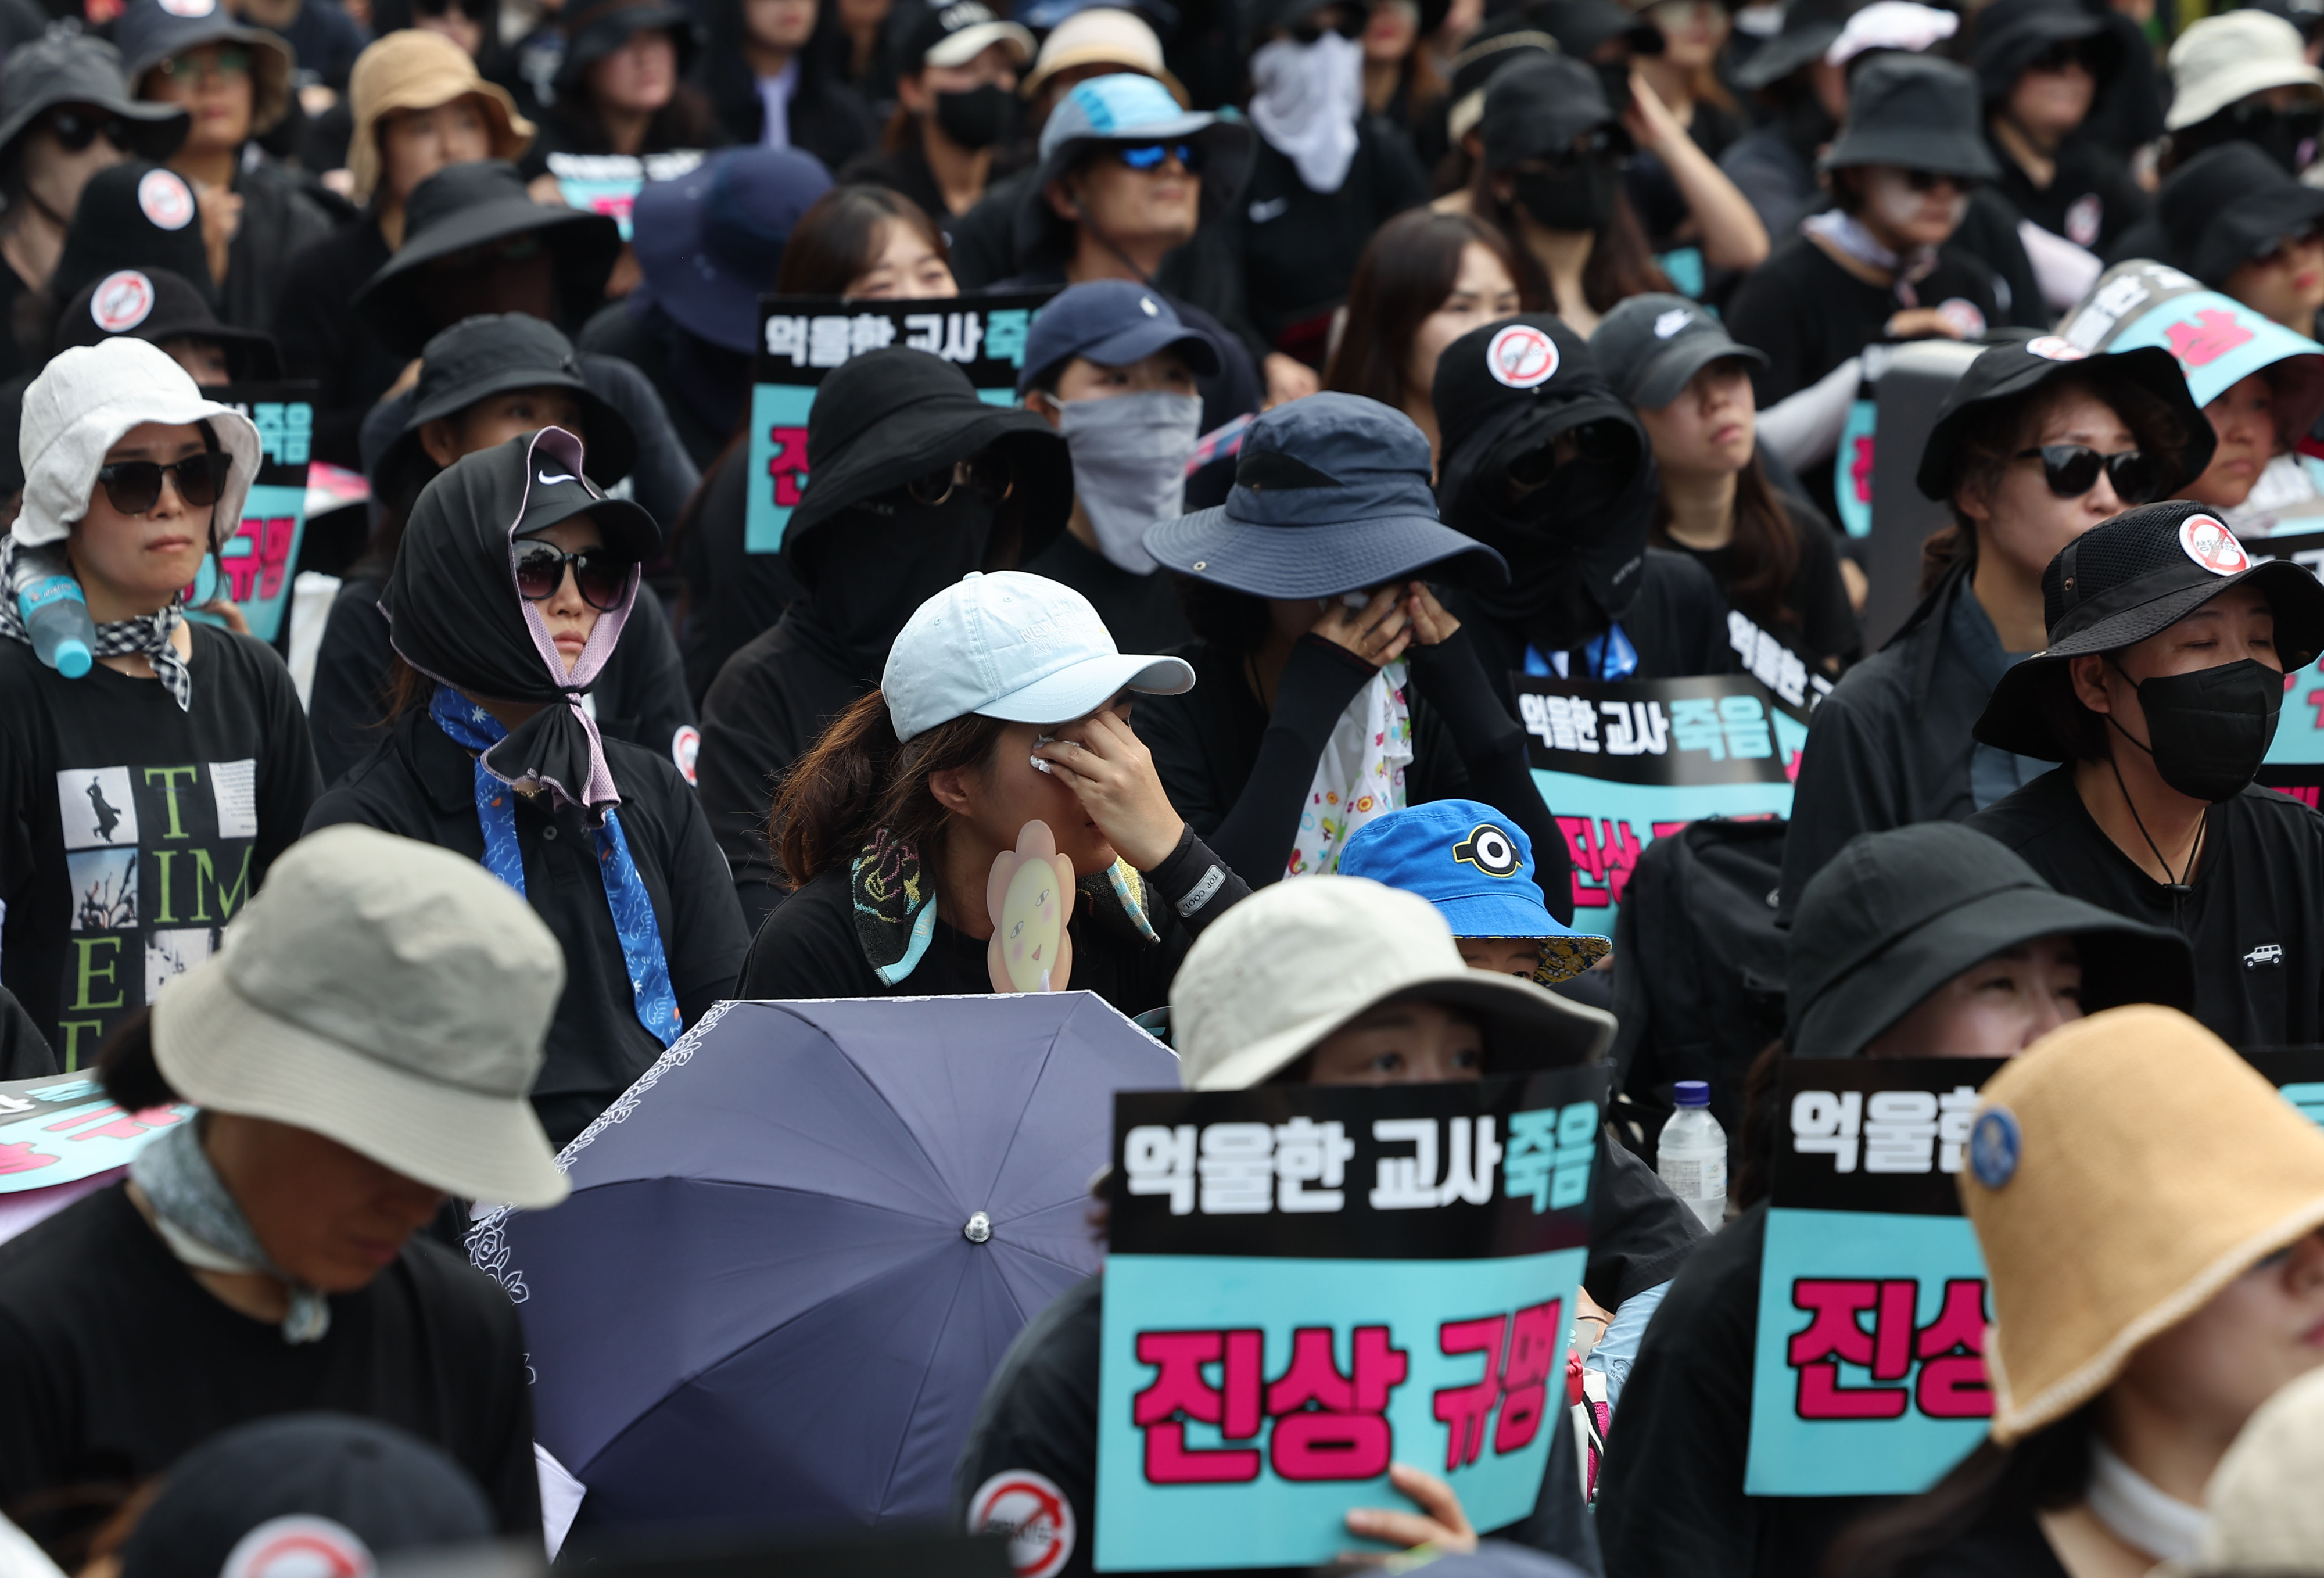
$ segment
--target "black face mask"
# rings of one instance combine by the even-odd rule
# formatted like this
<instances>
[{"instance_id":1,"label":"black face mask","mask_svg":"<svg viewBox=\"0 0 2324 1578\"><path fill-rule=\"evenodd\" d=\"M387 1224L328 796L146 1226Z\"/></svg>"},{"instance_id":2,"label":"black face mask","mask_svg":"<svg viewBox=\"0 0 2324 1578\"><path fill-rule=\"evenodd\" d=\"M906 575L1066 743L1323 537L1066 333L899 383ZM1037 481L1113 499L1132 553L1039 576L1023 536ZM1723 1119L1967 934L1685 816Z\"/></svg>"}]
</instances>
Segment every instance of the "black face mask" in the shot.
<instances>
[{"instance_id":1,"label":"black face mask","mask_svg":"<svg viewBox=\"0 0 2324 1578\"><path fill-rule=\"evenodd\" d=\"M812 598L820 623L846 651L864 678L876 684L888 651L905 622L923 602L984 565L992 530L992 511L962 494L937 505L924 505L895 493L846 511L819 529L832 535L815 569Z\"/></svg>"},{"instance_id":2,"label":"black face mask","mask_svg":"<svg viewBox=\"0 0 2324 1578\"><path fill-rule=\"evenodd\" d=\"M1016 100L1012 94L997 85L988 83L965 91L939 91L936 96L934 116L937 125L954 142L971 152L990 147L1005 138L1014 121Z\"/></svg>"},{"instance_id":3,"label":"black face mask","mask_svg":"<svg viewBox=\"0 0 2324 1578\"><path fill-rule=\"evenodd\" d=\"M1556 468L1545 486L1514 499L1506 486L1507 466L1489 461L1480 483L1490 476L1491 501L1465 512L1460 527L1501 551L1511 568L1510 586L1474 595L1480 608L1523 629L1528 641L1544 653L1570 651L1605 631L1628 607L1640 583L1635 561L1644 548L1644 519L1625 495L1637 491L1629 469L1611 463L1576 459Z\"/></svg>"},{"instance_id":4,"label":"black face mask","mask_svg":"<svg viewBox=\"0 0 2324 1578\"><path fill-rule=\"evenodd\" d=\"M2163 781L2189 798L2217 803L2232 798L2254 780L2275 734L2284 689L2282 672L2256 660L2248 659L2209 669L2133 683L2146 719L2150 753ZM2129 734L2109 717L2109 723L2128 740Z\"/></svg>"},{"instance_id":5,"label":"black face mask","mask_svg":"<svg viewBox=\"0 0 2324 1578\"><path fill-rule=\"evenodd\" d=\"M1576 233L1597 232L1611 223L1619 192L1619 173L1611 164L1600 160L1584 159L1575 167L1561 172L1521 171L1513 177L1513 193L1518 205L1539 224L1552 230Z\"/></svg>"},{"instance_id":6,"label":"black face mask","mask_svg":"<svg viewBox=\"0 0 2324 1578\"><path fill-rule=\"evenodd\" d=\"M2312 107L2284 112L2263 104L2241 106L2229 113L2234 135L2260 148L2290 173L2297 176L2315 156L2319 130L2324 128L2324 116Z\"/></svg>"}]
</instances>

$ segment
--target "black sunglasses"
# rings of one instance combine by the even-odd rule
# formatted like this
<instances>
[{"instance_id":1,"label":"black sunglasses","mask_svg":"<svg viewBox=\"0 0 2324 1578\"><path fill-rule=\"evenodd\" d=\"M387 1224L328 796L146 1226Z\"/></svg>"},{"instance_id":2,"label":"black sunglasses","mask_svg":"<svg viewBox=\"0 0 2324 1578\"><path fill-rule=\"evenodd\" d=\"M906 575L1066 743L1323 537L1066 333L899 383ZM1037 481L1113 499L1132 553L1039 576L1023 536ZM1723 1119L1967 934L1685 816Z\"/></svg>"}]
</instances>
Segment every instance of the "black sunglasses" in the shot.
<instances>
[{"instance_id":1,"label":"black sunglasses","mask_svg":"<svg viewBox=\"0 0 2324 1578\"><path fill-rule=\"evenodd\" d=\"M1545 485L1562 466L1578 461L1601 465L1619 458L1623 450L1621 424L1609 420L1588 422L1570 429L1511 462L1508 471L1508 479L1523 488L1534 489ZM1572 440L1572 452L1561 460L1558 452L1560 439Z\"/></svg>"},{"instance_id":2,"label":"black sunglasses","mask_svg":"<svg viewBox=\"0 0 2324 1578\"><path fill-rule=\"evenodd\" d=\"M76 109L65 108L52 111L46 119L53 136L65 151L76 152L86 150L100 134L117 148L126 148L131 136L124 120L118 116L100 116Z\"/></svg>"},{"instance_id":3,"label":"black sunglasses","mask_svg":"<svg viewBox=\"0 0 2324 1578\"><path fill-rule=\"evenodd\" d=\"M140 515L154 508L160 500L164 473L173 475L180 497L189 508L208 507L217 503L231 466L232 457L225 452L198 454L167 466L150 461L125 461L102 466L96 474L113 508L121 514Z\"/></svg>"},{"instance_id":4,"label":"black sunglasses","mask_svg":"<svg viewBox=\"0 0 2324 1578\"><path fill-rule=\"evenodd\" d=\"M1175 158L1188 174L1201 174L1204 161L1201 147L1192 143L1151 143L1119 146L1112 150L1113 156L1129 168L1142 172L1157 170L1169 159Z\"/></svg>"},{"instance_id":5,"label":"black sunglasses","mask_svg":"<svg viewBox=\"0 0 2324 1578\"><path fill-rule=\"evenodd\" d=\"M564 582L567 565L572 568L577 589L587 604L604 613L619 608L639 561L603 548L565 553L549 542L534 540L521 545L513 566L519 592L526 601L543 602L555 595Z\"/></svg>"},{"instance_id":6,"label":"black sunglasses","mask_svg":"<svg viewBox=\"0 0 2324 1578\"><path fill-rule=\"evenodd\" d=\"M2091 70L2093 64L2089 50L2078 42L2067 41L2053 44L2038 55L2024 69L2056 74L2077 65Z\"/></svg>"},{"instance_id":7,"label":"black sunglasses","mask_svg":"<svg viewBox=\"0 0 2324 1578\"><path fill-rule=\"evenodd\" d=\"M2117 495L2125 503L2135 505L2153 502L2162 491L2159 463L2138 448L2106 455L2086 445L2057 444L2019 451L2015 459L2038 458L2043 465L2046 484L2056 497L2071 499L2085 496L2095 485L2102 468Z\"/></svg>"},{"instance_id":8,"label":"black sunglasses","mask_svg":"<svg viewBox=\"0 0 2324 1578\"><path fill-rule=\"evenodd\" d=\"M1352 40L1360 37L1365 29L1367 18L1363 15L1343 14L1338 21L1327 26L1321 24L1310 18L1304 18L1289 26L1288 32L1294 40L1303 45L1312 44L1329 32L1336 32L1342 37Z\"/></svg>"},{"instance_id":9,"label":"black sunglasses","mask_svg":"<svg viewBox=\"0 0 2324 1578\"><path fill-rule=\"evenodd\" d=\"M965 487L972 501L986 508L996 506L1012 494L1014 482L1013 467L1007 456L989 451L938 469L912 480L906 487L910 497L921 505L933 506L945 503L957 491Z\"/></svg>"}]
</instances>

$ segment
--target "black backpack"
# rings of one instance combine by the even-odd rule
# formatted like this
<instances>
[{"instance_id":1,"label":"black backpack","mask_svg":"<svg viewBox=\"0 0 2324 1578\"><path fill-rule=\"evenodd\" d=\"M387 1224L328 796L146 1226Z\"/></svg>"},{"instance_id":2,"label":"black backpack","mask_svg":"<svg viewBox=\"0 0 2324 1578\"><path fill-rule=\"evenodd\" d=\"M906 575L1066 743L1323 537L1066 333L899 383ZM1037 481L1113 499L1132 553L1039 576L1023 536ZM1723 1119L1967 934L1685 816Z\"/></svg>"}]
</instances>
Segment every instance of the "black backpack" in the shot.
<instances>
[{"instance_id":1,"label":"black backpack","mask_svg":"<svg viewBox=\"0 0 2324 1578\"><path fill-rule=\"evenodd\" d=\"M1661 1122L1674 1108L1674 1084L1682 1079L1709 1082L1711 1113L1732 1140L1740 1131L1743 1079L1753 1059L1784 1030L1786 933L1777 928L1777 900L1786 831L1785 821L1709 818L1654 841L1642 854L1623 892L1615 938L1614 1009L1620 1023L1609 1055L1618 1090L1627 1098L1612 1115L1630 1147L1650 1158Z\"/></svg>"}]
</instances>

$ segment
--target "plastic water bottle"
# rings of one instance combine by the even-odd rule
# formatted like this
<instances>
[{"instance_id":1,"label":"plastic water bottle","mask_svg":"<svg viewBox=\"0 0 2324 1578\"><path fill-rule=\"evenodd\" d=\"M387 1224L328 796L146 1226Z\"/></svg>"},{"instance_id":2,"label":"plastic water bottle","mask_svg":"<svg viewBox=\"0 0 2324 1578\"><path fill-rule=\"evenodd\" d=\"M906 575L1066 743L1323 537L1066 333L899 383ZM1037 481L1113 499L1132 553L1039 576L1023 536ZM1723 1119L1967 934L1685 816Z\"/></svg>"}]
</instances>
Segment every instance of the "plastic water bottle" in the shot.
<instances>
[{"instance_id":1,"label":"plastic water bottle","mask_svg":"<svg viewBox=\"0 0 2324 1578\"><path fill-rule=\"evenodd\" d=\"M18 549L8 586L39 660L68 678L78 678L87 674L92 666L96 631L81 589L60 545Z\"/></svg>"},{"instance_id":2,"label":"plastic water bottle","mask_svg":"<svg viewBox=\"0 0 2324 1578\"><path fill-rule=\"evenodd\" d=\"M1657 1172L1667 1186L1694 1211L1706 1226L1716 1232L1723 1220L1726 1201L1728 1149L1725 1133L1708 1110L1710 1086L1702 1081L1680 1081L1675 1085L1676 1111L1662 1128L1657 1150Z\"/></svg>"}]
</instances>

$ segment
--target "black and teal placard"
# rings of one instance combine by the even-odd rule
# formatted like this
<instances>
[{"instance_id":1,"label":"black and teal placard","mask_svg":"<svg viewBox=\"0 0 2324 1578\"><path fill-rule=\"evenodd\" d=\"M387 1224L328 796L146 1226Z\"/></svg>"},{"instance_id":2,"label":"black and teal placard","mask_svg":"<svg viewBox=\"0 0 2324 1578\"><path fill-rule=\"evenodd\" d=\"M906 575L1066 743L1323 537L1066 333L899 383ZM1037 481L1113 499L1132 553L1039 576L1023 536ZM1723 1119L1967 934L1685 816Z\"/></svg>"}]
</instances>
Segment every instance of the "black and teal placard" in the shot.
<instances>
[{"instance_id":1,"label":"black and teal placard","mask_svg":"<svg viewBox=\"0 0 2324 1578\"><path fill-rule=\"evenodd\" d=\"M198 606L221 595L237 605L258 640L274 642L287 614L306 517L306 484L314 429L314 401L318 385L311 382L235 384L202 392L209 398L240 410L258 429L262 450L259 471L244 503L242 519L215 555L206 558L188 603Z\"/></svg>"},{"instance_id":2,"label":"black and teal placard","mask_svg":"<svg viewBox=\"0 0 2324 1578\"><path fill-rule=\"evenodd\" d=\"M952 362L966 373L980 399L995 405L1013 405L1032 320L1054 291L1045 291L904 300L851 300L833 297L762 298L751 422L745 543L750 553L777 553L807 478L807 420L818 387L827 373L858 355L893 346L909 346Z\"/></svg>"},{"instance_id":3,"label":"black and teal placard","mask_svg":"<svg viewBox=\"0 0 2324 1578\"><path fill-rule=\"evenodd\" d=\"M1374 1089L1276 1084L1242 1092L1119 1094L1102 1324L1094 1563L1100 1572L1316 1566L1359 1544L1343 1522L1351 1508L1408 1506L1386 1478L1391 1462L1406 1461L1447 1479L1476 1527L1496 1527L1528 1515L1539 1496L1554 1429L1569 1428L1563 1372L1572 1306L1584 1264L1608 1071L1600 1066L1518 1078Z\"/></svg>"}]
</instances>

